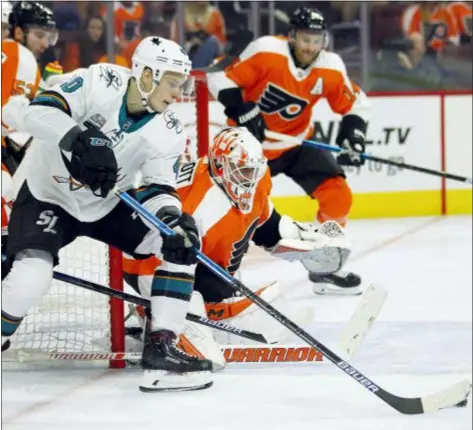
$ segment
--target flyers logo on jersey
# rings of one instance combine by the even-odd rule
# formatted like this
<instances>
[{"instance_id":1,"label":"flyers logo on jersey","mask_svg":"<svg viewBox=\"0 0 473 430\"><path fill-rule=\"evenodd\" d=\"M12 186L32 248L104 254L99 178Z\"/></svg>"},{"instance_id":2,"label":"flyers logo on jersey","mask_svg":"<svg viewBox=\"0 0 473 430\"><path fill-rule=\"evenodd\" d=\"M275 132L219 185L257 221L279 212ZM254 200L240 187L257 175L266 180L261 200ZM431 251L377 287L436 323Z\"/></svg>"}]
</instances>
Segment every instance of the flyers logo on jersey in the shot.
<instances>
[{"instance_id":1,"label":"flyers logo on jersey","mask_svg":"<svg viewBox=\"0 0 473 430\"><path fill-rule=\"evenodd\" d=\"M247 251L249 246L249 242L253 234L256 229L258 224L259 218L256 218L253 222L248 228L242 239L234 243L232 249L231 257L229 261L229 264L226 269L228 272L232 274L236 272L240 266L243 257Z\"/></svg>"},{"instance_id":2,"label":"flyers logo on jersey","mask_svg":"<svg viewBox=\"0 0 473 430\"><path fill-rule=\"evenodd\" d=\"M258 103L262 112L269 114L278 113L284 120L291 120L298 116L309 103L304 99L299 98L285 91L273 83L269 83L267 87L264 91Z\"/></svg>"}]
</instances>

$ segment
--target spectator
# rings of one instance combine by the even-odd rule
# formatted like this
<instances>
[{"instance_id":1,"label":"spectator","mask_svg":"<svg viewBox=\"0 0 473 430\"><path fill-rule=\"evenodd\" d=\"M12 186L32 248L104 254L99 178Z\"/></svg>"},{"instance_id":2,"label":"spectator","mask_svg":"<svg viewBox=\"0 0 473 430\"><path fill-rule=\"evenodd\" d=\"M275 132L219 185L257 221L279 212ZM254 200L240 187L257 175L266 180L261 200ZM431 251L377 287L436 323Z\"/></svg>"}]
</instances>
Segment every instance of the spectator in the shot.
<instances>
[{"instance_id":1,"label":"spectator","mask_svg":"<svg viewBox=\"0 0 473 430\"><path fill-rule=\"evenodd\" d=\"M170 23L172 19L172 13L169 19L169 3L162 1L151 1L144 3L145 11L145 21L149 24L150 28L153 28L152 33L158 36L170 39ZM142 28L143 32L143 30L143 23Z\"/></svg>"},{"instance_id":2,"label":"spectator","mask_svg":"<svg viewBox=\"0 0 473 430\"><path fill-rule=\"evenodd\" d=\"M63 31L76 30L82 28L82 19L79 12L77 8L77 2L65 1L54 1L52 7L54 14L56 23L56 27L59 31Z\"/></svg>"},{"instance_id":3,"label":"spectator","mask_svg":"<svg viewBox=\"0 0 473 430\"><path fill-rule=\"evenodd\" d=\"M115 9L114 20L116 41L121 49L124 49L127 45L129 43L140 36L140 28L144 15L144 8L140 1L120 1L115 3ZM105 16L106 12L106 6L102 6L102 16Z\"/></svg>"},{"instance_id":4,"label":"spectator","mask_svg":"<svg viewBox=\"0 0 473 430\"><path fill-rule=\"evenodd\" d=\"M439 2L424 1L408 6L404 12L402 18L402 28L405 36L411 40L413 45L411 55L416 58L422 58L424 52L436 55L443 51L447 44L459 45L459 35L457 26L453 17L446 7L441 6Z\"/></svg>"},{"instance_id":5,"label":"spectator","mask_svg":"<svg viewBox=\"0 0 473 430\"><path fill-rule=\"evenodd\" d=\"M81 67L87 67L98 62L99 58L106 52L106 46L104 30L104 20L99 16L90 16L86 22L85 26L85 30L77 42L71 42L66 45L64 53L61 62L66 73Z\"/></svg>"},{"instance_id":6,"label":"spectator","mask_svg":"<svg viewBox=\"0 0 473 430\"><path fill-rule=\"evenodd\" d=\"M61 62L66 73L81 67L89 67L90 65L102 62L109 62L106 50L105 27L104 20L99 16L90 16L86 23L84 32L77 42L72 42L66 45L65 51ZM116 47L115 64L127 67L129 63L119 53L119 47Z\"/></svg>"},{"instance_id":7,"label":"spectator","mask_svg":"<svg viewBox=\"0 0 473 430\"><path fill-rule=\"evenodd\" d=\"M127 66L131 68L131 58L136 48L139 44L145 37L152 36L160 36L167 37L164 35L158 34L155 30L155 25L150 22L151 21L145 20L141 26L141 37L138 38L132 41L127 45L123 51L123 58L125 59Z\"/></svg>"},{"instance_id":8,"label":"spectator","mask_svg":"<svg viewBox=\"0 0 473 430\"><path fill-rule=\"evenodd\" d=\"M466 2L461 1L459 2L448 2L447 9L455 19L455 22L459 31L461 44L467 44L471 43L472 31L472 6Z\"/></svg>"},{"instance_id":9,"label":"spectator","mask_svg":"<svg viewBox=\"0 0 473 430\"><path fill-rule=\"evenodd\" d=\"M221 55L223 46L226 42L225 25L221 12L207 1L195 1L186 3L184 9L185 42L184 46L190 57L194 67L204 67L212 63L214 59ZM171 27L171 39L178 41L177 17L174 17Z\"/></svg>"}]
</instances>

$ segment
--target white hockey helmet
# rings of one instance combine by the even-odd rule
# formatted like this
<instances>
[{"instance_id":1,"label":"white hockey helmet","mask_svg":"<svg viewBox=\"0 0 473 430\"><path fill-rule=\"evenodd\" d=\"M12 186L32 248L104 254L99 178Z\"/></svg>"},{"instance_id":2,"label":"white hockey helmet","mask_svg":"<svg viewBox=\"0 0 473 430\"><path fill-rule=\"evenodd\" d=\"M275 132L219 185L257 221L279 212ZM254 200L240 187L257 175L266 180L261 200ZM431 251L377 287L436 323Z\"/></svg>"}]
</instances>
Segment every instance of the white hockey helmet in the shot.
<instances>
[{"instance_id":1,"label":"white hockey helmet","mask_svg":"<svg viewBox=\"0 0 473 430\"><path fill-rule=\"evenodd\" d=\"M247 128L243 127L237 127L223 129L214 137L213 142L209 145L208 156L212 176L242 213L250 213L253 207L254 196L259 182L265 174L267 169L267 160L263 153L261 144Z\"/></svg>"},{"instance_id":2,"label":"white hockey helmet","mask_svg":"<svg viewBox=\"0 0 473 430\"><path fill-rule=\"evenodd\" d=\"M12 6L10 2L8 1L3 1L1 2L2 24L9 24L9 16L12 10Z\"/></svg>"},{"instance_id":3,"label":"white hockey helmet","mask_svg":"<svg viewBox=\"0 0 473 430\"><path fill-rule=\"evenodd\" d=\"M151 36L143 39L139 44L135 50L132 57L132 75L135 79L142 98L143 104L148 110L152 109L148 106L148 97L154 90L159 83L165 72L174 72L182 74L188 78L183 87L183 94L190 95L193 90L193 80L190 76L192 64L186 52L175 42L161 37ZM140 79L146 67L152 70L153 76L153 84L152 88L149 92L145 92L140 85Z\"/></svg>"}]
</instances>

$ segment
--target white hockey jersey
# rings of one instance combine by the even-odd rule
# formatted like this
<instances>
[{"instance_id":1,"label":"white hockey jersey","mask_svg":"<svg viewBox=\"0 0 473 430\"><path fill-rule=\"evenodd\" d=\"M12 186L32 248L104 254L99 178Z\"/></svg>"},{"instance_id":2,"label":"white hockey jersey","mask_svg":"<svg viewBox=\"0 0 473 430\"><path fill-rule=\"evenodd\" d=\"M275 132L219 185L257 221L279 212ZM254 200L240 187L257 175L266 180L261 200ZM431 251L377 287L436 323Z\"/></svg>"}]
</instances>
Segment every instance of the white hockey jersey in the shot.
<instances>
[{"instance_id":1,"label":"white hockey jersey","mask_svg":"<svg viewBox=\"0 0 473 430\"><path fill-rule=\"evenodd\" d=\"M186 139L184 129L172 110L168 109L161 114L151 113L144 114L137 119L127 114L125 97L131 73L129 69L110 64L99 64L77 71L71 79L40 94L28 107L25 118L26 131L39 140L28 150L24 160L28 187L36 199L60 206L81 222L92 222L102 218L118 204L119 198L111 193L105 198L95 196L90 189L71 177L65 165L71 157L70 153L60 150L59 143L67 132L78 125L84 130L90 126L98 128L111 139L119 170L117 184L118 188L123 191L135 188L139 179L141 187L153 184L175 187L178 158L185 150ZM181 208L179 200L169 194L161 194L153 208L172 205Z\"/></svg>"}]
</instances>

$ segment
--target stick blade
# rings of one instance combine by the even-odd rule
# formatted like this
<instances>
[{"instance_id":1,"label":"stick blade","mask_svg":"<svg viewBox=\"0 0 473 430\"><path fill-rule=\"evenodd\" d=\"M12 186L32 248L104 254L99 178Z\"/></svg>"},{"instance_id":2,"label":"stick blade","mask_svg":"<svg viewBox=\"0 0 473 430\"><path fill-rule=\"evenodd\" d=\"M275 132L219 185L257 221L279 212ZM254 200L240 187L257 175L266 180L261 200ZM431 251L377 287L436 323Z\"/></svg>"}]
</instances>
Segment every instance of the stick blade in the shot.
<instances>
[{"instance_id":1,"label":"stick blade","mask_svg":"<svg viewBox=\"0 0 473 430\"><path fill-rule=\"evenodd\" d=\"M425 397L421 399L424 412L427 413L434 412L446 408L455 406L458 404L467 400L472 388L471 382L467 380L464 380L448 388L434 394Z\"/></svg>"},{"instance_id":2,"label":"stick blade","mask_svg":"<svg viewBox=\"0 0 473 430\"><path fill-rule=\"evenodd\" d=\"M379 314L386 300L388 294L386 289L380 285L374 284L370 284L358 305L350 321L346 326L339 339L339 345L343 353L346 360L350 360L352 356L356 353Z\"/></svg>"}]
</instances>

